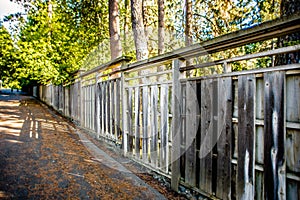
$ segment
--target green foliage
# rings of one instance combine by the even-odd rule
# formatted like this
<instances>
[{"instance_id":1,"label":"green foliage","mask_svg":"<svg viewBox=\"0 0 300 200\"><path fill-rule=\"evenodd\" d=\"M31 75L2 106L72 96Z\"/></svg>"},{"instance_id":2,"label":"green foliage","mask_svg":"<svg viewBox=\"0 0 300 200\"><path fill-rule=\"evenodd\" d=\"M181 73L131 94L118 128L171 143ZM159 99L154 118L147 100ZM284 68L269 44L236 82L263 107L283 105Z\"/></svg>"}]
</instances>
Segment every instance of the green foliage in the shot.
<instances>
[{"instance_id":1,"label":"green foliage","mask_svg":"<svg viewBox=\"0 0 300 200\"><path fill-rule=\"evenodd\" d=\"M14 45L9 33L5 35L1 28L1 36L7 38L0 40L12 43L10 44L2 44L8 48L1 48L2 52L6 51L13 59L1 56L1 60L5 60L6 63L1 63L1 71L6 73L7 80L11 85L18 86L25 84L35 83L46 84L52 83L57 85L70 82L72 78L72 74L82 67L83 61L90 51L103 40L108 38L108 7L106 2L95 0L91 1L85 0L81 1L73 0L54 0L50 1L38 0L36 1L31 1L30 7L27 7L27 20L23 20L19 14L19 25L18 30L12 29L13 33L18 36ZM16 20L16 17L7 17L7 20ZM11 70L4 69L5 67Z\"/></svg>"},{"instance_id":2,"label":"green foliage","mask_svg":"<svg viewBox=\"0 0 300 200\"><path fill-rule=\"evenodd\" d=\"M9 32L8 32L4 26L0 26L0 42L1 40L0 47L0 78L3 82L3 86L5 87L9 87L20 88L20 84L19 83L22 78L22 74L20 69L18 68L20 61L17 49L15 48L14 43Z\"/></svg>"},{"instance_id":3,"label":"green foliage","mask_svg":"<svg viewBox=\"0 0 300 200\"><path fill-rule=\"evenodd\" d=\"M90 0L33 0L28 3L29 0L14 0L26 7L27 16L26 20L20 13L9 15L4 20L13 22L18 21L17 27L11 27L12 36L4 27L0 25L1 56L0 61L0 76L6 86L19 88L25 85L38 83L45 84L51 83L56 84L66 84L70 82L74 73L80 68L91 69L110 60L108 10L108 1ZM200 42L263 22L277 18L279 14L280 0L213 0L209 1L195 0L193 4L193 16L191 20L193 27L193 43ZM167 52L184 46L184 29L185 25L184 12L184 1L178 0L165 0L165 47ZM120 12L121 39L123 48L123 54L135 58L135 51L131 23L130 0L120 0L119 6ZM147 31L148 45L150 56L156 56L158 45L158 26L157 1L144 1L152 4L144 5L144 24ZM271 49L274 41L268 41L263 43L250 44L243 47L220 53L216 53L209 58L196 58L194 63L200 63L207 59L210 61ZM233 63L233 70L240 70L251 67L261 66L266 67L271 64L271 58L262 58L248 63Z\"/></svg>"}]
</instances>

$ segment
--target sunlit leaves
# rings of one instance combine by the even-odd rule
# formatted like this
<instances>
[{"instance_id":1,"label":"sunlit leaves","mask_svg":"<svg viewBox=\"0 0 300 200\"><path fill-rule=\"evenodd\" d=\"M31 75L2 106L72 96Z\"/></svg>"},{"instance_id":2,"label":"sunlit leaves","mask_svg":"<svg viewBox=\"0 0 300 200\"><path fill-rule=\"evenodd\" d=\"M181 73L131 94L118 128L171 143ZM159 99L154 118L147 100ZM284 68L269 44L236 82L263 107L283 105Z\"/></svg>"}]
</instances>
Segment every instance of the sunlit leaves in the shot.
<instances>
[{"instance_id":1,"label":"sunlit leaves","mask_svg":"<svg viewBox=\"0 0 300 200\"><path fill-rule=\"evenodd\" d=\"M72 74L82 67L90 69L110 60L109 45L108 1L92 0L13 0L26 7L27 16L26 20L18 13L7 17L8 21L19 20L18 27L12 30L17 37L13 39L6 30L1 27L1 56L0 60L1 76L5 76L6 82L16 86L21 86L30 82L45 84L52 83L56 84L67 83L71 80ZM191 22L193 26L193 43L200 42L260 23L269 20L274 19L279 16L279 10L280 0L194 0L193 5ZM184 46L184 29L185 25L184 12L184 0L165 0L165 48L167 52ZM130 18L130 0L120 0L119 8L120 12L121 37L123 48L123 55L135 57L134 43ZM148 48L151 57L156 55L158 43L157 32L158 28L157 1L143 1L151 4L144 6L144 24L147 29ZM255 44L247 49L241 49L246 51L257 50L259 46L267 46L260 44ZM239 55L239 51L228 52L228 56ZM52 4L51 17L48 8L50 3Z\"/></svg>"}]
</instances>

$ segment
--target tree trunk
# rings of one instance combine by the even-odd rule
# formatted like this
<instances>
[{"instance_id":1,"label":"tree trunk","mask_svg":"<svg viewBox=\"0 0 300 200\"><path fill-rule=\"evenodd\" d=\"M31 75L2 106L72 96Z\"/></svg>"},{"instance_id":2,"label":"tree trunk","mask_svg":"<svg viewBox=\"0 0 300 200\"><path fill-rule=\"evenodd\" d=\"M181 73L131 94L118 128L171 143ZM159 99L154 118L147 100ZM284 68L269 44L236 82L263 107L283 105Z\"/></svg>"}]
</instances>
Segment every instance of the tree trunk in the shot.
<instances>
[{"instance_id":1,"label":"tree trunk","mask_svg":"<svg viewBox=\"0 0 300 200\"><path fill-rule=\"evenodd\" d=\"M300 1L298 0L282 0L280 8L282 18L284 16L286 16L295 15L296 13L300 14ZM282 65L295 63L299 63L299 59L300 53L299 51L291 53L278 55L275 60L275 65L277 66ZM299 41L300 39L300 33L293 33L295 34L286 35L288 36L279 37L277 42L278 48L288 46L288 44L294 41Z\"/></svg>"},{"instance_id":2,"label":"tree trunk","mask_svg":"<svg viewBox=\"0 0 300 200\"><path fill-rule=\"evenodd\" d=\"M158 0L158 54L163 54L165 50L164 39L165 32L164 31L164 0Z\"/></svg>"},{"instance_id":3,"label":"tree trunk","mask_svg":"<svg viewBox=\"0 0 300 200\"><path fill-rule=\"evenodd\" d=\"M185 19L186 23L185 28L185 45L188 46L192 45L192 1L190 0L186 0L185 3Z\"/></svg>"},{"instance_id":4,"label":"tree trunk","mask_svg":"<svg viewBox=\"0 0 300 200\"><path fill-rule=\"evenodd\" d=\"M130 46L127 41L128 39L129 28L130 22L130 15L129 17L130 12L128 12L130 4L129 6L129 0L125 0L125 9L124 24L123 28L124 36L124 50L125 56L128 52L129 46Z\"/></svg>"},{"instance_id":5,"label":"tree trunk","mask_svg":"<svg viewBox=\"0 0 300 200\"><path fill-rule=\"evenodd\" d=\"M121 56L122 56L122 47L120 37L120 31L118 7L118 0L109 0L109 25L110 41L111 59L115 59Z\"/></svg>"},{"instance_id":6,"label":"tree trunk","mask_svg":"<svg viewBox=\"0 0 300 200\"><path fill-rule=\"evenodd\" d=\"M192 43L192 0L185 0L185 20L186 24L185 25L185 46L189 46L192 45L193 41ZM192 64L192 60L191 59L187 59L186 62L186 66L190 66ZM191 71L186 71L186 76L189 77L191 76Z\"/></svg>"},{"instance_id":7,"label":"tree trunk","mask_svg":"<svg viewBox=\"0 0 300 200\"><path fill-rule=\"evenodd\" d=\"M134 37L135 44L136 50L136 59L139 60L147 59L149 52L148 54L147 42L145 34L144 26L143 21L143 12L142 14L143 8L143 1L141 0L131 0L131 10L132 22L132 26Z\"/></svg>"}]
</instances>

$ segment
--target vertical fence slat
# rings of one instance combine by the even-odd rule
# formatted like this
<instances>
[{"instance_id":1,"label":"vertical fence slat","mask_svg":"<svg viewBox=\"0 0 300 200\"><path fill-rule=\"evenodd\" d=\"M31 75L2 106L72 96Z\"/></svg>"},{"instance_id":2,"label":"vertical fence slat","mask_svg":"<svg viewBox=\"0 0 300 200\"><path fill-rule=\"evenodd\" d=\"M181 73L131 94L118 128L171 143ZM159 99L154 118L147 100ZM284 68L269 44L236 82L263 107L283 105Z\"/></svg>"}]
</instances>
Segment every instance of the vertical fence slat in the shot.
<instances>
[{"instance_id":1,"label":"vertical fence slat","mask_svg":"<svg viewBox=\"0 0 300 200\"><path fill-rule=\"evenodd\" d=\"M237 182L237 187L236 191L237 195L237 199L254 199L254 178L255 176L254 171L255 155L254 151L255 139L255 81L255 75L245 75L243 76L239 76L238 81L238 124L238 159Z\"/></svg>"},{"instance_id":2,"label":"vertical fence slat","mask_svg":"<svg viewBox=\"0 0 300 200\"><path fill-rule=\"evenodd\" d=\"M161 131L160 140L161 140L160 151L160 166L162 170L163 171L168 172L168 148L168 120L169 115L168 108L168 85L166 84L162 84L164 85L161 85L160 104L161 116L161 128L160 126Z\"/></svg>"},{"instance_id":3,"label":"vertical fence slat","mask_svg":"<svg viewBox=\"0 0 300 200\"><path fill-rule=\"evenodd\" d=\"M86 127L90 129L91 129L90 123L91 123L91 98L90 99L91 93L90 86L86 86L86 116L87 122Z\"/></svg>"},{"instance_id":4,"label":"vertical fence slat","mask_svg":"<svg viewBox=\"0 0 300 200\"><path fill-rule=\"evenodd\" d=\"M127 138L127 150L128 152L132 152L133 140L133 130L132 119L133 113L132 94L132 88L129 88L128 91L127 109L127 131L128 129Z\"/></svg>"},{"instance_id":5,"label":"vertical fence slat","mask_svg":"<svg viewBox=\"0 0 300 200\"><path fill-rule=\"evenodd\" d=\"M285 72L271 72L264 74L265 88L265 104L264 112L265 110L264 123L264 177L265 199L286 199L286 185L285 178L286 180L285 169L285 151L284 147L285 141L285 130L284 123L285 125L284 112L284 84Z\"/></svg>"},{"instance_id":6,"label":"vertical fence slat","mask_svg":"<svg viewBox=\"0 0 300 200\"><path fill-rule=\"evenodd\" d=\"M128 141L128 112L128 90L125 89L124 73L122 73L121 83L122 93L122 130L122 146L125 157L128 153L127 149L128 149L127 145Z\"/></svg>"},{"instance_id":7,"label":"vertical fence slat","mask_svg":"<svg viewBox=\"0 0 300 200\"><path fill-rule=\"evenodd\" d=\"M201 81L201 92L202 90L201 97L201 138L200 155L199 153L200 160L199 185L200 189L208 193L212 193L212 143L213 129L214 123L212 109L212 102L214 95L212 90L213 88L213 80L205 80Z\"/></svg>"},{"instance_id":8,"label":"vertical fence slat","mask_svg":"<svg viewBox=\"0 0 300 200\"><path fill-rule=\"evenodd\" d=\"M286 110L286 121L294 123L300 125L300 78L299 74L294 74L286 76L286 85L285 96L286 104L285 102ZM286 133L286 143L285 147L286 157L286 171L291 171L295 173L295 174L299 174L300 172L300 129L287 128ZM287 179L286 186L287 190L286 199L300 199L300 181L295 180Z\"/></svg>"},{"instance_id":9,"label":"vertical fence slat","mask_svg":"<svg viewBox=\"0 0 300 200\"><path fill-rule=\"evenodd\" d=\"M107 84L107 92L106 90L107 94L107 117L106 115L107 119L107 128L106 133L109 139L110 137L111 139L111 81L108 81Z\"/></svg>"},{"instance_id":10,"label":"vertical fence slat","mask_svg":"<svg viewBox=\"0 0 300 200\"><path fill-rule=\"evenodd\" d=\"M143 106L143 130L142 147L142 156L143 162L147 163L148 161L148 103L148 86L143 86L143 102L142 100Z\"/></svg>"},{"instance_id":11,"label":"vertical fence slat","mask_svg":"<svg viewBox=\"0 0 300 200\"><path fill-rule=\"evenodd\" d=\"M82 85L83 84L79 81L78 80L76 88L77 94L76 101L75 99L76 105L76 116L79 122L81 122L81 119L84 117L82 113L83 103Z\"/></svg>"},{"instance_id":12,"label":"vertical fence slat","mask_svg":"<svg viewBox=\"0 0 300 200\"><path fill-rule=\"evenodd\" d=\"M82 123L85 127L86 123L86 97L85 92L86 94L85 89L85 87L82 87L81 89L82 99L81 104L82 104L81 108L82 110L81 112L83 117L82 120L83 122Z\"/></svg>"},{"instance_id":13,"label":"vertical fence slat","mask_svg":"<svg viewBox=\"0 0 300 200\"><path fill-rule=\"evenodd\" d=\"M180 134L180 144L178 145L180 148L180 174L183 179L185 175L185 158L186 144L185 146L186 140L186 136L185 132L186 128L186 98L186 83L182 83L181 86L181 95L180 93L181 98L180 102L181 108L181 113L180 120L181 126L179 131L178 134Z\"/></svg>"},{"instance_id":14,"label":"vertical fence slat","mask_svg":"<svg viewBox=\"0 0 300 200\"><path fill-rule=\"evenodd\" d=\"M115 99L115 81L111 81L111 113L110 126L111 124L110 133L111 135L114 140L116 139L115 134L115 108L116 104Z\"/></svg>"},{"instance_id":15,"label":"vertical fence slat","mask_svg":"<svg viewBox=\"0 0 300 200\"><path fill-rule=\"evenodd\" d=\"M101 83L101 95L102 93L101 100L101 119L102 123L101 128L102 126L101 130L101 134L104 135L105 133L105 84L103 83Z\"/></svg>"},{"instance_id":16,"label":"vertical fence slat","mask_svg":"<svg viewBox=\"0 0 300 200\"><path fill-rule=\"evenodd\" d=\"M87 86L84 86L82 89L83 96L84 100L83 105L84 121L84 125L86 128L87 124Z\"/></svg>"},{"instance_id":17,"label":"vertical fence slat","mask_svg":"<svg viewBox=\"0 0 300 200\"><path fill-rule=\"evenodd\" d=\"M95 131L95 89L94 85L89 86L91 87L91 117L90 115L92 123L91 124L92 130Z\"/></svg>"},{"instance_id":18,"label":"vertical fence slat","mask_svg":"<svg viewBox=\"0 0 300 200\"><path fill-rule=\"evenodd\" d=\"M92 122L91 117L91 87L89 86L86 87L87 95L87 108L86 106L87 110L87 126L90 130L91 128L91 120Z\"/></svg>"},{"instance_id":19,"label":"vertical fence slat","mask_svg":"<svg viewBox=\"0 0 300 200\"><path fill-rule=\"evenodd\" d=\"M103 136L105 136L107 132L107 83L106 81L103 85L103 124L104 122Z\"/></svg>"},{"instance_id":20,"label":"vertical fence slat","mask_svg":"<svg viewBox=\"0 0 300 200\"><path fill-rule=\"evenodd\" d=\"M96 104L96 99L95 97L96 93L96 89L95 85L90 86L92 87L92 103L91 101L92 107L92 115L91 117L93 121L92 125L93 129L91 130L96 131L96 125L95 127L96 123L96 119L95 121L96 117L96 106L95 108Z\"/></svg>"},{"instance_id":21,"label":"vertical fence slat","mask_svg":"<svg viewBox=\"0 0 300 200\"><path fill-rule=\"evenodd\" d=\"M135 136L134 134L135 140L135 154L137 158L140 158L140 89L141 88L137 87L135 89L135 97L134 104L135 118L134 122L135 132Z\"/></svg>"},{"instance_id":22,"label":"vertical fence slat","mask_svg":"<svg viewBox=\"0 0 300 200\"><path fill-rule=\"evenodd\" d=\"M219 108L218 109L218 131L219 137L217 141L217 148L218 152L217 159L217 170L216 175L217 173L216 190L216 196L221 199L231 199L231 146L232 140L231 136L232 132L232 80L230 76L226 78L220 78L218 82L218 92L219 96L218 101Z\"/></svg>"},{"instance_id":23,"label":"vertical fence slat","mask_svg":"<svg viewBox=\"0 0 300 200\"><path fill-rule=\"evenodd\" d=\"M120 142L119 139L120 141L121 131L121 119L120 121L121 113L121 105L120 107L121 103L121 99L120 94L121 89L120 85L120 81L119 78L116 82L116 123L115 121L116 127L116 136L118 140L118 142Z\"/></svg>"},{"instance_id":24,"label":"vertical fence slat","mask_svg":"<svg viewBox=\"0 0 300 200\"><path fill-rule=\"evenodd\" d=\"M97 136L98 138L101 133L101 97L102 93L101 92L100 85L98 82L96 85L97 92L96 93L96 102L97 116L96 120L97 126Z\"/></svg>"},{"instance_id":25,"label":"vertical fence slat","mask_svg":"<svg viewBox=\"0 0 300 200\"><path fill-rule=\"evenodd\" d=\"M89 127L92 131L93 129L93 120L94 116L93 115L93 102L92 104L93 97L93 93L92 95L93 91L93 86L91 85L90 84L88 88L89 92Z\"/></svg>"},{"instance_id":26,"label":"vertical fence slat","mask_svg":"<svg viewBox=\"0 0 300 200\"><path fill-rule=\"evenodd\" d=\"M196 91L197 93L197 90L196 81L188 81L186 84L186 98L187 96L186 105L186 131L185 129L186 135L186 143L185 141L186 147L186 152L185 156L186 160L185 165L185 182L191 186L196 186L196 139L197 131L199 123L199 108Z\"/></svg>"},{"instance_id":27,"label":"vertical fence slat","mask_svg":"<svg viewBox=\"0 0 300 200\"><path fill-rule=\"evenodd\" d=\"M158 150L157 146L158 140L158 135L157 116L157 111L158 93L158 89L157 85L153 85L155 86L151 86L150 102L151 120L150 122L151 126L151 139L150 148L151 146L150 153L151 163L153 167L157 168L158 164Z\"/></svg>"},{"instance_id":28,"label":"vertical fence slat","mask_svg":"<svg viewBox=\"0 0 300 200\"><path fill-rule=\"evenodd\" d=\"M171 182L171 188L176 191L178 191L178 188L180 176L180 150L181 140L180 142L181 136L181 108L182 104L181 91L180 75L180 71L179 70L182 63L181 61L177 59L172 62L173 68L173 80L172 85L173 89L172 94L172 111L173 115L172 122L172 142L171 163L171 169L172 173Z\"/></svg>"}]
</instances>

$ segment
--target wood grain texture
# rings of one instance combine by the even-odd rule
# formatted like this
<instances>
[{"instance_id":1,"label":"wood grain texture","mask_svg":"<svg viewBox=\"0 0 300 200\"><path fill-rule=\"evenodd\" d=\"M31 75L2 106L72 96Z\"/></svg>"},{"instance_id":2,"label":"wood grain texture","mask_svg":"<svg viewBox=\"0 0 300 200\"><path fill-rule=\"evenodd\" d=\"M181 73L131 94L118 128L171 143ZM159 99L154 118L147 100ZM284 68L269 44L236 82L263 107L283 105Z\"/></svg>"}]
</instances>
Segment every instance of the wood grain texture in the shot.
<instances>
[{"instance_id":1,"label":"wood grain texture","mask_svg":"<svg viewBox=\"0 0 300 200\"><path fill-rule=\"evenodd\" d=\"M186 143L185 141L186 146L185 159L186 159L185 166L185 182L191 186L196 186L196 139L197 131L199 123L199 114L200 114L198 102L197 98L197 94L196 81L188 81L186 84L186 92L187 96L186 105L186 121L187 121L185 133L186 133Z\"/></svg>"},{"instance_id":2,"label":"wood grain texture","mask_svg":"<svg viewBox=\"0 0 300 200\"><path fill-rule=\"evenodd\" d=\"M169 137L168 139L169 129L169 121L168 100L168 90L169 88L167 84L163 84L162 86L161 84L160 102L161 120L160 128L161 132L160 137L161 142L160 149L160 166L162 171L167 172L168 172L168 166L169 162L168 157L169 147L168 143Z\"/></svg>"},{"instance_id":3,"label":"wood grain texture","mask_svg":"<svg viewBox=\"0 0 300 200\"><path fill-rule=\"evenodd\" d=\"M150 103L150 107L151 117L150 121L151 133L150 154L150 158L152 166L156 168L157 168L158 164L158 115L157 111L158 101L158 89L157 85L153 85L155 86L151 86Z\"/></svg>"},{"instance_id":4,"label":"wood grain texture","mask_svg":"<svg viewBox=\"0 0 300 200\"><path fill-rule=\"evenodd\" d=\"M232 151L231 147L232 139L232 101L233 103L232 96L232 80L230 76L226 78L220 78L218 81L218 92L219 96L218 101L218 133L219 137L217 140L217 170L216 175L217 173L216 190L216 196L221 199L231 199L231 157Z\"/></svg>"},{"instance_id":5,"label":"wood grain texture","mask_svg":"<svg viewBox=\"0 0 300 200\"><path fill-rule=\"evenodd\" d=\"M116 123L115 121L116 127L116 134L118 141L118 143L121 143L121 119L120 121L121 117L121 86L120 82L121 82L119 78L116 82Z\"/></svg>"},{"instance_id":6,"label":"wood grain texture","mask_svg":"<svg viewBox=\"0 0 300 200\"><path fill-rule=\"evenodd\" d=\"M215 126L213 116L213 100L214 96L213 91L213 80L211 79L201 81L201 92L202 90L201 97L201 136L200 155L199 153L200 161L199 186L201 190L211 194L212 192L212 154L213 146L212 142L213 136L213 126Z\"/></svg>"},{"instance_id":7,"label":"wood grain texture","mask_svg":"<svg viewBox=\"0 0 300 200\"><path fill-rule=\"evenodd\" d=\"M98 89L98 108L99 106L98 110L99 114L98 113L99 120L98 118L99 122L99 127L98 131L99 129L98 136L102 135L101 134L102 128L102 94L101 83L97 83L98 87L97 85Z\"/></svg>"},{"instance_id":8,"label":"wood grain texture","mask_svg":"<svg viewBox=\"0 0 300 200\"><path fill-rule=\"evenodd\" d=\"M140 88L136 86L134 94L135 95L134 102L134 126L135 134L134 132L135 144L135 154L136 158L140 159L140 137L141 139L140 134Z\"/></svg>"},{"instance_id":9,"label":"wood grain texture","mask_svg":"<svg viewBox=\"0 0 300 200\"><path fill-rule=\"evenodd\" d=\"M285 164L285 150L284 146L285 140L285 132L284 105L284 88L285 76L284 72L273 72L264 74L265 90L265 101L264 108L265 112L264 119L264 177L265 199L286 199Z\"/></svg>"},{"instance_id":10,"label":"wood grain texture","mask_svg":"<svg viewBox=\"0 0 300 200\"><path fill-rule=\"evenodd\" d=\"M115 82L113 79L111 82L111 91L110 89L111 95L111 99L110 103L111 101L110 112L111 110L110 115L110 134L112 139L114 140L116 139L115 134L115 108L116 104L115 99Z\"/></svg>"},{"instance_id":11,"label":"wood grain texture","mask_svg":"<svg viewBox=\"0 0 300 200\"><path fill-rule=\"evenodd\" d=\"M143 86L142 90L143 94L142 92L143 97L142 101L143 107L143 128L142 147L142 156L143 162L148 163L149 159L148 158L148 138L149 140L148 133L148 125L149 115L148 117L149 111L148 113L149 105L149 100L148 93L149 95L148 86Z\"/></svg>"},{"instance_id":12,"label":"wood grain texture","mask_svg":"<svg viewBox=\"0 0 300 200\"><path fill-rule=\"evenodd\" d=\"M173 85L172 94L172 111L173 115L172 122L172 141L171 162L171 169L172 173L171 180L171 188L176 191L178 191L179 182L180 176L180 161L181 129L181 123L182 105L181 88L180 77L180 73L179 69L182 64L181 60L175 59L172 64L173 78L172 87Z\"/></svg>"},{"instance_id":13,"label":"wood grain texture","mask_svg":"<svg viewBox=\"0 0 300 200\"><path fill-rule=\"evenodd\" d=\"M238 76L238 161L236 193L237 199L254 199L254 182L255 178L254 171L254 166L255 160L254 156L255 134L255 76L253 75Z\"/></svg>"},{"instance_id":14,"label":"wood grain texture","mask_svg":"<svg viewBox=\"0 0 300 200\"><path fill-rule=\"evenodd\" d=\"M132 119L133 113L132 92L132 88L128 88L128 92L127 109L127 131L128 129L127 138L127 152L132 152L133 144L133 134L132 123L133 125Z\"/></svg>"}]
</instances>

